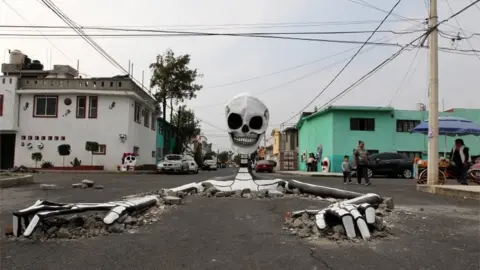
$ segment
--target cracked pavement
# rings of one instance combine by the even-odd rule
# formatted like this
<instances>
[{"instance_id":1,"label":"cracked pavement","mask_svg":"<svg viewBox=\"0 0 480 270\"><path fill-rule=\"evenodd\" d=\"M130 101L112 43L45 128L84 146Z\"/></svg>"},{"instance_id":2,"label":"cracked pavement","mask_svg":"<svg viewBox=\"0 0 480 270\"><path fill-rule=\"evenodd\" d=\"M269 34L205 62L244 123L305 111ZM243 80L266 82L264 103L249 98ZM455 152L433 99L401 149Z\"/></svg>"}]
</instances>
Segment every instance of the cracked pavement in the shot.
<instances>
[{"instance_id":1,"label":"cracked pavement","mask_svg":"<svg viewBox=\"0 0 480 270\"><path fill-rule=\"evenodd\" d=\"M92 239L70 240L52 240L41 243L0 239L0 269L216 269L435 269L480 269L480 223L479 202L438 196L416 192L414 180L396 179L373 179L373 186L343 185L340 178L293 177L298 180L316 184L348 189L360 192L375 192L382 196L393 196L396 208L391 220L386 220L393 225L394 238L358 244L337 244L326 240L310 242L291 235L282 229L284 212L312 206L325 207L327 202L296 198L265 200L248 200L244 199L188 197L183 205L167 213L156 223L140 227L136 234L114 234ZM39 189L38 185L0 190L1 205L0 222L2 230L11 220L11 212L30 205L39 198L68 202L99 202L117 199L123 196L165 187L172 187L234 173L234 169L220 169L216 172L203 172L198 175L171 175L67 174L37 174L36 181L43 183L55 183L65 187L57 190L44 191ZM71 189L71 184L86 178L105 186L105 190L81 189ZM278 176L284 178L292 176Z\"/></svg>"}]
</instances>

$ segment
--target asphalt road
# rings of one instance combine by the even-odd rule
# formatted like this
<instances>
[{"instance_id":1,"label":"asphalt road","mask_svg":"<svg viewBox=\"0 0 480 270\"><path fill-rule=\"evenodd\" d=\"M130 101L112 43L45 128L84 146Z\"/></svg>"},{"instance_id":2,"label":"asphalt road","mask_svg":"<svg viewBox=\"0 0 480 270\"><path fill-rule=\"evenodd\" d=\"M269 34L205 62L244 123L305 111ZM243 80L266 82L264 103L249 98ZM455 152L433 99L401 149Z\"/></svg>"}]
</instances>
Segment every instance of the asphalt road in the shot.
<instances>
[{"instance_id":1,"label":"asphalt road","mask_svg":"<svg viewBox=\"0 0 480 270\"><path fill-rule=\"evenodd\" d=\"M462 200L416 192L414 181L401 179L374 179L372 187L343 185L341 179L296 177L296 179L317 184L343 188L364 192L374 192L384 196L393 196L396 206L391 222L395 236L393 239L378 240L362 244L335 244L327 242L308 243L282 230L282 219L285 212L313 205L324 206L323 202L298 199L254 200L220 198L214 199L191 197L186 200L186 204L166 214L156 223L142 227L137 234L118 234L95 238L70 241L49 241L42 243L22 242L0 239L0 269L190 269L479 269L480 243L480 220L479 205L477 201ZM165 187L170 187L234 173L232 169L220 169L216 172L205 172L198 175L178 176L99 174L39 174L36 179L43 183L55 183L64 187L60 189L46 192L41 190L37 186L0 190L2 210L0 214L2 229L11 219L11 212L30 205L37 199L42 198L64 202L99 202L117 199L122 196ZM73 189L69 185L85 178L105 186L105 190Z\"/></svg>"}]
</instances>

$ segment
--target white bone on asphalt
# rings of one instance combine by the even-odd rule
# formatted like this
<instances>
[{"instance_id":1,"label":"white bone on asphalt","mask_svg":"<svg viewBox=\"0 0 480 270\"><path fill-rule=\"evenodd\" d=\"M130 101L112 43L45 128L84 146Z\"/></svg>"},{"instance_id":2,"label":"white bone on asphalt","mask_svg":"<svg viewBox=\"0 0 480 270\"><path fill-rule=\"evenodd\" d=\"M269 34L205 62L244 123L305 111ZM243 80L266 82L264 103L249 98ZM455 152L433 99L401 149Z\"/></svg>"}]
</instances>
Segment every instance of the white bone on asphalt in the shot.
<instances>
[{"instance_id":1,"label":"white bone on asphalt","mask_svg":"<svg viewBox=\"0 0 480 270\"><path fill-rule=\"evenodd\" d=\"M327 225L325 219L325 210L320 210L315 216L315 222L317 227L321 230L323 230L327 228Z\"/></svg>"},{"instance_id":2,"label":"white bone on asphalt","mask_svg":"<svg viewBox=\"0 0 480 270\"><path fill-rule=\"evenodd\" d=\"M376 215L375 210L370 204L366 203L362 204L359 207L363 209L364 213L365 221L366 219L367 224L373 224L375 223L375 219Z\"/></svg>"},{"instance_id":3,"label":"white bone on asphalt","mask_svg":"<svg viewBox=\"0 0 480 270\"><path fill-rule=\"evenodd\" d=\"M225 107L225 112L228 128L229 138L235 151L241 154L250 154L256 150L267 129L269 120L269 113L268 109L263 102L247 93L243 93L234 97Z\"/></svg>"},{"instance_id":4,"label":"white bone on asphalt","mask_svg":"<svg viewBox=\"0 0 480 270\"><path fill-rule=\"evenodd\" d=\"M360 233L363 240L369 240L371 237L371 235L367 224L363 218L359 218L355 220L357 227Z\"/></svg>"}]
</instances>

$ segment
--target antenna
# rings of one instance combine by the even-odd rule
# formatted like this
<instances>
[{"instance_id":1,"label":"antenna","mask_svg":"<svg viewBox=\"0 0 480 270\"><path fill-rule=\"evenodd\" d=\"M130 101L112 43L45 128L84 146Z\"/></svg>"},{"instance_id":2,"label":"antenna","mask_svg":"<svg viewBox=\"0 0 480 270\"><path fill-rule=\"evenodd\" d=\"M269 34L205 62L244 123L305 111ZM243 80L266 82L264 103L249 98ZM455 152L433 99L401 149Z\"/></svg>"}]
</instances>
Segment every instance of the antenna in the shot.
<instances>
[{"instance_id":1,"label":"antenna","mask_svg":"<svg viewBox=\"0 0 480 270\"><path fill-rule=\"evenodd\" d=\"M128 64L128 74L130 75L131 74L130 70L131 62L129 59Z\"/></svg>"}]
</instances>

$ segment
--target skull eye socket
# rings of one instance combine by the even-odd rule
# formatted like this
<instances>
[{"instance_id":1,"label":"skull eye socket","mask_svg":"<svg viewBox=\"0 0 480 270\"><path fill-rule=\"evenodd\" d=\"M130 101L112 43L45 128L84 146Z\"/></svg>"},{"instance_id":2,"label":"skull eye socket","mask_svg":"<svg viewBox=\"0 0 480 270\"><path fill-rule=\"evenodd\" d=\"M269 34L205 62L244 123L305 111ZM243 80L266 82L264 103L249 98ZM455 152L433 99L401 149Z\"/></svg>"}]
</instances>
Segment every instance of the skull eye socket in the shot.
<instances>
[{"instance_id":1,"label":"skull eye socket","mask_svg":"<svg viewBox=\"0 0 480 270\"><path fill-rule=\"evenodd\" d=\"M263 124L263 120L262 117L258 116L255 116L251 118L249 123L249 127L252 129L258 130L262 128Z\"/></svg>"},{"instance_id":2,"label":"skull eye socket","mask_svg":"<svg viewBox=\"0 0 480 270\"><path fill-rule=\"evenodd\" d=\"M240 115L235 113L231 113L228 117L227 122L229 128L233 130L239 129L242 125L243 124L243 120L241 116Z\"/></svg>"}]
</instances>

